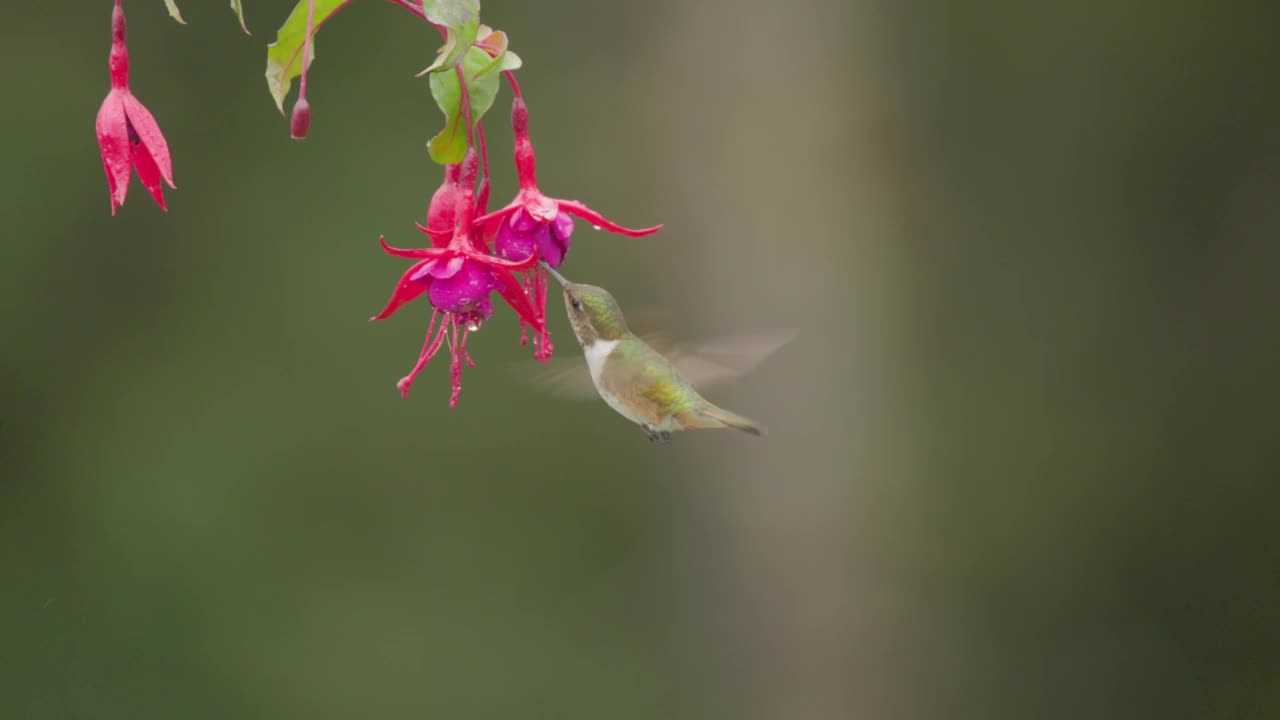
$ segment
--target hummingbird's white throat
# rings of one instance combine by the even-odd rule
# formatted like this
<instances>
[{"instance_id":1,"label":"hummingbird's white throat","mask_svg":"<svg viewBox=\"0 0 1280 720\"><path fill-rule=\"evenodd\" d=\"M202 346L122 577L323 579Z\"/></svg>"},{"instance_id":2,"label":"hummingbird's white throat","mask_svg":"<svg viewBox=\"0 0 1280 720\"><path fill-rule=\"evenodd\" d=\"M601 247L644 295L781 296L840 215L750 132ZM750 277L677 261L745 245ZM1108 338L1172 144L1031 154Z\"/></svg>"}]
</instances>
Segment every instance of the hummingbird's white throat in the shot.
<instances>
[{"instance_id":1,"label":"hummingbird's white throat","mask_svg":"<svg viewBox=\"0 0 1280 720\"><path fill-rule=\"evenodd\" d=\"M598 338L593 343L584 347L584 353L592 379L598 386L600 377L606 360L615 347L619 344L620 340L605 340Z\"/></svg>"}]
</instances>

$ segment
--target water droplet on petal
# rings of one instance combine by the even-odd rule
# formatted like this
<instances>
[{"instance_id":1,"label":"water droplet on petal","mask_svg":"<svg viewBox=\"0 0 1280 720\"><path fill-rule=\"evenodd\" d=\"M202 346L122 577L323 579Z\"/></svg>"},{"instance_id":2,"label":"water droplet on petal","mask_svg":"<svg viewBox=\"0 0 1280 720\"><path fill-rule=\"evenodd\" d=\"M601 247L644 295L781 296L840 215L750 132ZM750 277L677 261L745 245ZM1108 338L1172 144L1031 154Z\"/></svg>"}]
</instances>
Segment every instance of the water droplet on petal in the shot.
<instances>
[{"instance_id":1,"label":"water droplet on petal","mask_svg":"<svg viewBox=\"0 0 1280 720\"><path fill-rule=\"evenodd\" d=\"M475 332L479 330L481 325L479 321L475 320L468 321L467 328L469 332Z\"/></svg>"},{"instance_id":2,"label":"water droplet on petal","mask_svg":"<svg viewBox=\"0 0 1280 720\"><path fill-rule=\"evenodd\" d=\"M593 229L598 231L601 230L601 226L597 225L592 225Z\"/></svg>"}]
</instances>

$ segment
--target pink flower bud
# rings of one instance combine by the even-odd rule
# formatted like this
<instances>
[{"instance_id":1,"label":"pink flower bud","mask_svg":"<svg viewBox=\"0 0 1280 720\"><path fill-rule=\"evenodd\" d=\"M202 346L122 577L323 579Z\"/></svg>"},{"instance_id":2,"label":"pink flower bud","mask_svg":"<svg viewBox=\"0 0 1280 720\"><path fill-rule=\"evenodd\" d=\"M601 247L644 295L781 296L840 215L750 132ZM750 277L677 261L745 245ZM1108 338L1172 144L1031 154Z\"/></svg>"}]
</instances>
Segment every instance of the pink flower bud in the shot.
<instances>
[{"instance_id":1,"label":"pink flower bud","mask_svg":"<svg viewBox=\"0 0 1280 720\"><path fill-rule=\"evenodd\" d=\"M296 140L305 139L309 129L310 121L310 107L305 97L299 97L292 110L290 121L291 131L291 137Z\"/></svg>"}]
</instances>

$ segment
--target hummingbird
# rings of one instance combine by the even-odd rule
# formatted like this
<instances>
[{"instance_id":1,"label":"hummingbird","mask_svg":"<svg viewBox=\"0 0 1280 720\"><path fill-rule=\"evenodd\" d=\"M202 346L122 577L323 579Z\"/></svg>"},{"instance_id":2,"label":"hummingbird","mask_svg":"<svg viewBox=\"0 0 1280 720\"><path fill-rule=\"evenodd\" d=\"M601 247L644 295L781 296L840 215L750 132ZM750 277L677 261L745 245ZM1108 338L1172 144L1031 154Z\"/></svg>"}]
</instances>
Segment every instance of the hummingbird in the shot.
<instances>
[{"instance_id":1,"label":"hummingbird","mask_svg":"<svg viewBox=\"0 0 1280 720\"><path fill-rule=\"evenodd\" d=\"M601 398L618 413L643 429L651 442L669 443L672 432L699 429L730 428L759 436L765 435L765 428L750 419L719 407L702 397L674 362L630 330L618 304L609 292L600 287L570 282L554 269L543 263L548 272L562 285L566 310L577 339L583 350L592 383ZM707 377L733 375L724 367L690 354L684 368ZM766 354L781 346L784 341L771 342Z\"/></svg>"}]
</instances>

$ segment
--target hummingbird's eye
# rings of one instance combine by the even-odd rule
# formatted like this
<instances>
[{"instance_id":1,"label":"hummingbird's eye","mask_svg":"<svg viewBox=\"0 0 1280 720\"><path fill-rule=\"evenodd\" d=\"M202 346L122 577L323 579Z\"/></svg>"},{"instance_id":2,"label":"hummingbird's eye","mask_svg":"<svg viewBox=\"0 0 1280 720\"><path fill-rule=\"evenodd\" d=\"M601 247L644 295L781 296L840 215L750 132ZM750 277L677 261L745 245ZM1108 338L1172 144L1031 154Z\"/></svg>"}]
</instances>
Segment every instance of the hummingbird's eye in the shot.
<instances>
[{"instance_id":1,"label":"hummingbird's eye","mask_svg":"<svg viewBox=\"0 0 1280 720\"><path fill-rule=\"evenodd\" d=\"M581 305L580 300L570 297L572 307L576 310L581 310Z\"/></svg>"}]
</instances>

